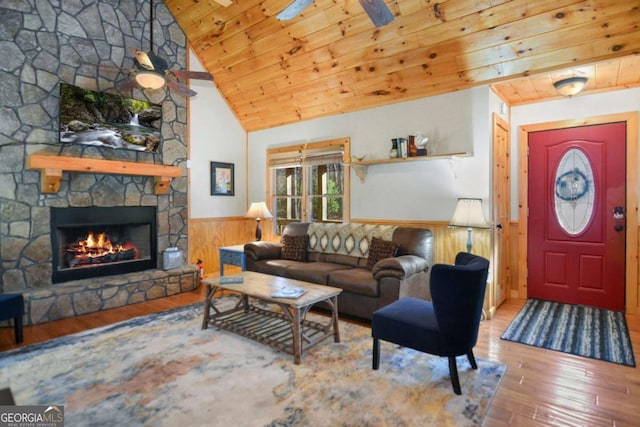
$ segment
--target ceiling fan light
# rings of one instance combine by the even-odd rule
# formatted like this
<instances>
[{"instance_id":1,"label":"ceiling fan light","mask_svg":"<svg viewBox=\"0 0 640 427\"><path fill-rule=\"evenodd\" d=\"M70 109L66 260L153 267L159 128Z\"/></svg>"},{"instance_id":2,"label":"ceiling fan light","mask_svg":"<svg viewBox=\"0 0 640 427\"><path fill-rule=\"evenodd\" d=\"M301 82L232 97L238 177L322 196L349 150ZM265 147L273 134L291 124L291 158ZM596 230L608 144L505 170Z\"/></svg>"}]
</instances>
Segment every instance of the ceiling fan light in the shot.
<instances>
[{"instance_id":1,"label":"ceiling fan light","mask_svg":"<svg viewBox=\"0 0 640 427\"><path fill-rule=\"evenodd\" d=\"M587 77L570 77L572 78L567 78L554 82L553 84L558 93L564 96L572 96L577 94L583 90L585 86L587 81Z\"/></svg>"},{"instance_id":2,"label":"ceiling fan light","mask_svg":"<svg viewBox=\"0 0 640 427\"><path fill-rule=\"evenodd\" d=\"M145 89L158 89L162 88L166 84L164 76L158 73L149 71L140 71L136 73L135 79L139 86Z\"/></svg>"}]
</instances>

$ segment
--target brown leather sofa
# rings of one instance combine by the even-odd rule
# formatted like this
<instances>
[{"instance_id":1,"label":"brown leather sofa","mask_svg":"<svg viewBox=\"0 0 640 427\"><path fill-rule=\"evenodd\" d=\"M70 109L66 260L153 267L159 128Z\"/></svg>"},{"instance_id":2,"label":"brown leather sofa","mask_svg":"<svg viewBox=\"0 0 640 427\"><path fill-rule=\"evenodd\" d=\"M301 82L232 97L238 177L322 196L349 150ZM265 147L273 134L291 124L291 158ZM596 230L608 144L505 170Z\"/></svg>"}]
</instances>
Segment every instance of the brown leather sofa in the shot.
<instances>
[{"instance_id":1,"label":"brown leather sofa","mask_svg":"<svg viewBox=\"0 0 640 427\"><path fill-rule=\"evenodd\" d=\"M284 228L281 242L253 242L245 245L246 265L248 270L342 288L343 290L338 299L338 307L341 314L370 320L374 311L402 297L407 296L430 300L429 281L429 269L432 263L434 245L432 232L428 229L366 224L291 223ZM309 239L304 248L303 259L292 259L286 256L289 251L285 246L290 239L284 236L294 236L298 239ZM397 248L395 256L381 259L374 264L373 246L379 246L380 240ZM374 238L380 239L373 245Z\"/></svg>"}]
</instances>

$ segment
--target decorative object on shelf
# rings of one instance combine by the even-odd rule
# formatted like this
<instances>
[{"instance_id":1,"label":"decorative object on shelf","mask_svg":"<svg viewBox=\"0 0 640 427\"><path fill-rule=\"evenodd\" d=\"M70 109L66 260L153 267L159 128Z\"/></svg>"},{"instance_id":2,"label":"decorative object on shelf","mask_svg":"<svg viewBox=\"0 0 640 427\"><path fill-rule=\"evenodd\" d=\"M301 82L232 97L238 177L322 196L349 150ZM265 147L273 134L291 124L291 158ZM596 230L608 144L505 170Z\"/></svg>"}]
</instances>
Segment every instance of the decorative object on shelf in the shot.
<instances>
[{"instance_id":1,"label":"decorative object on shelf","mask_svg":"<svg viewBox=\"0 0 640 427\"><path fill-rule=\"evenodd\" d=\"M587 81L587 77L572 77L560 80L553 83L554 87L560 95L567 96L573 96L577 94L583 90L585 86Z\"/></svg>"},{"instance_id":2,"label":"decorative object on shelf","mask_svg":"<svg viewBox=\"0 0 640 427\"><path fill-rule=\"evenodd\" d=\"M355 162L360 162L364 160L365 156L366 155L358 156L354 156L356 155L352 156L352 161Z\"/></svg>"},{"instance_id":3,"label":"decorative object on shelf","mask_svg":"<svg viewBox=\"0 0 640 427\"><path fill-rule=\"evenodd\" d=\"M417 156L426 156L427 154L426 145L429 139L428 137L424 137L418 133L415 137L415 142L417 149Z\"/></svg>"},{"instance_id":4,"label":"decorative object on shelf","mask_svg":"<svg viewBox=\"0 0 640 427\"><path fill-rule=\"evenodd\" d=\"M256 241L260 241L262 236L261 224L260 222L262 218L272 218L272 215L268 209L265 202L261 201L262 202L252 202L248 211L245 216L248 218L255 218L257 222L255 237L256 237Z\"/></svg>"},{"instance_id":5,"label":"decorative object on shelf","mask_svg":"<svg viewBox=\"0 0 640 427\"><path fill-rule=\"evenodd\" d=\"M391 140L392 142L392 147L389 153L389 158L395 158L399 157L398 154L398 139L395 139L395 138Z\"/></svg>"},{"instance_id":6,"label":"decorative object on shelf","mask_svg":"<svg viewBox=\"0 0 640 427\"><path fill-rule=\"evenodd\" d=\"M211 182L211 195L234 196L234 164L232 163L210 162Z\"/></svg>"},{"instance_id":7,"label":"decorative object on shelf","mask_svg":"<svg viewBox=\"0 0 640 427\"><path fill-rule=\"evenodd\" d=\"M409 157L416 157L417 155L417 147L415 143L415 136L413 135L409 135L408 138L408 144Z\"/></svg>"},{"instance_id":8,"label":"decorative object on shelf","mask_svg":"<svg viewBox=\"0 0 640 427\"><path fill-rule=\"evenodd\" d=\"M467 228L467 253L472 251L472 228L486 229L490 228L490 226L485 219L482 209L482 199L466 198L459 198L457 202L456 208L452 218L449 224L450 227L462 227Z\"/></svg>"},{"instance_id":9,"label":"decorative object on shelf","mask_svg":"<svg viewBox=\"0 0 640 427\"><path fill-rule=\"evenodd\" d=\"M407 139L402 137L398 139L398 157L403 158L407 158L408 156L408 146Z\"/></svg>"},{"instance_id":10,"label":"decorative object on shelf","mask_svg":"<svg viewBox=\"0 0 640 427\"><path fill-rule=\"evenodd\" d=\"M176 247L167 247L163 253L163 270L168 270L183 267L183 251Z\"/></svg>"}]
</instances>

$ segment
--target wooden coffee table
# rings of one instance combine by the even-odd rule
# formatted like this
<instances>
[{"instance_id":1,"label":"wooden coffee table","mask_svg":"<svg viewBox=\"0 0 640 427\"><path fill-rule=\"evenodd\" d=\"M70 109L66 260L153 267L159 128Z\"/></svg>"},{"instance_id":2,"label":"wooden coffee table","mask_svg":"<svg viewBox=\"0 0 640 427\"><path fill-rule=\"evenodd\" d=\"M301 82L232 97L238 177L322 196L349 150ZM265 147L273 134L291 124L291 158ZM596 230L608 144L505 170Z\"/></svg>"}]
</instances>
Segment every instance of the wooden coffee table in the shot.
<instances>
[{"instance_id":1,"label":"wooden coffee table","mask_svg":"<svg viewBox=\"0 0 640 427\"><path fill-rule=\"evenodd\" d=\"M338 319L338 304L337 297L343 289L254 272L245 271L236 275L207 279L202 282L207 286L202 327L205 330L210 325L234 332L293 355L295 364L300 364L302 353L325 338L334 335L334 342L340 342ZM234 307L221 312L212 304L214 296L218 290L222 290L240 294L241 298ZM327 324L305 319L308 310L317 302L325 302L331 307L331 316ZM292 288L300 288L307 291L297 298L279 298L273 296L276 292ZM244 283L221 283L221 281L232 277L241 277Z\"/></svg>"}]
</instances>

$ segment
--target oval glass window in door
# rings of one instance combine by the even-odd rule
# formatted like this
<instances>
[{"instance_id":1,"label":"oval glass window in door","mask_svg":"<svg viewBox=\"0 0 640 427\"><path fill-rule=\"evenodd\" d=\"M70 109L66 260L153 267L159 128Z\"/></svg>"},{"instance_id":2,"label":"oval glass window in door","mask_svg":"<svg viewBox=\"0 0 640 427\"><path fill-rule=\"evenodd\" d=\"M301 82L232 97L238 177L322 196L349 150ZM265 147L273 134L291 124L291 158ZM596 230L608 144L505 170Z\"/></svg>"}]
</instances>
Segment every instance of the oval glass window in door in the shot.
<instances>
[{"instance_id":1,"label":"oval glass window in door","mask_svg":"<svg viewBox=\"0 0 640 427\"><path fill-rule=\"evenodd\" d=\"M558 222L565 232L571 235L578 235L586 228L590 221L594 212L595 190L594 186L593 171L589 160L583 151L577 148L571 148L562 156L555 174L555 211Z\"/></svg>"}]
</instances>

